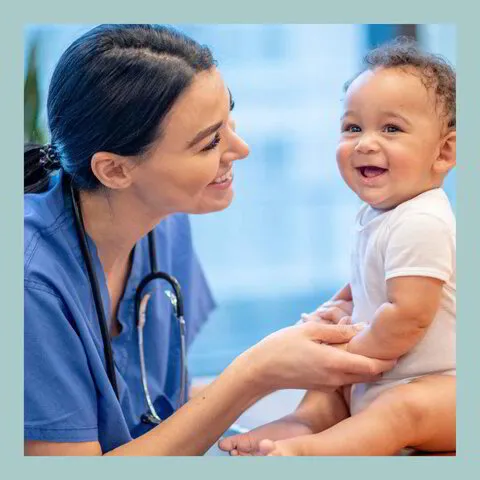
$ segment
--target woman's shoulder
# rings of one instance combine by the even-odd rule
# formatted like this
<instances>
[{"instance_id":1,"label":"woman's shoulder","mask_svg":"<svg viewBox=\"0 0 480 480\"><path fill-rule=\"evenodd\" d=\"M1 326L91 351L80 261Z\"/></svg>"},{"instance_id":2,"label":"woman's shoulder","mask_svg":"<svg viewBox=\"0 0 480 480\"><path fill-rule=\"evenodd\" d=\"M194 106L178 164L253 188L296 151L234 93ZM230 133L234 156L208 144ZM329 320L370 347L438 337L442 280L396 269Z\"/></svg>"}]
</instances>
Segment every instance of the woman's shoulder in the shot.
<instances>
[{"instance_id":1,"label":"woman's shoulder","mask_svg":"<svg viewBox=\"0 0 480 480\"><path fill-rule=\"evenodd\" d=\"M46 191L39 193L24 194L24 218L25 240L28 240L36 234L47 234L55 229L62 220L67 214L63 192L58 178L52 178L49 188Z\"/></svg>"},{"instance_id":2,"label":"woman's shoulder","mask_svg":"<svg viewBox=\"0 0 480 480\"><path fill-rule=\"evenodd\" d=\"M45 192L34 194L28 194L24 196L24 277L26 286L32 281L38 282L42 279L46 279L49 272L59 274L63 259L69 257L68 253L71 249L71 238L73 226L71 212L66 208L61 188L58 184L53 183L51 188Z\"/></svg>"}]
</instances>

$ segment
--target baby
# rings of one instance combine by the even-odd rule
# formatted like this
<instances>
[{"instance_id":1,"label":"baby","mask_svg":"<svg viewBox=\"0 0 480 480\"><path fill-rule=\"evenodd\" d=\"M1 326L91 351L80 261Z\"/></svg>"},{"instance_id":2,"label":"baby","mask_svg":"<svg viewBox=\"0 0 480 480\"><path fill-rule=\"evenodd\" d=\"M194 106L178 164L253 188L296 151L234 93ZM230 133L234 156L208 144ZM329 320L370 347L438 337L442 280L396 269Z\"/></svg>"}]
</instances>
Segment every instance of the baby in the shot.
<instances>
[{"instance_id":1,"label":"baby","mask_svg":"<svg viewBox=\"0 0 480 480\"><path fill-rule=\"evenodd\" d=\"M364 70L347 84L337 155L337 162L343 179L364 203L357 216L355 244L351 258L352 272L350 282L329 301L307 317L319 321L367 323L367 327L342 347L351 352L381 359L399 359L394 368L375 383L353 385L330 393L308 391L294 413L249 432L221 440L219 447L233 455L392 455L407 447L428 451L450 451L456 449L455 426L455 355L456 315L455 218L447 197L441 187L445 176L456 165L456 73L442 58L421 52L412 41L402 38L367 54Z\"/></svg>"}]
</instances>

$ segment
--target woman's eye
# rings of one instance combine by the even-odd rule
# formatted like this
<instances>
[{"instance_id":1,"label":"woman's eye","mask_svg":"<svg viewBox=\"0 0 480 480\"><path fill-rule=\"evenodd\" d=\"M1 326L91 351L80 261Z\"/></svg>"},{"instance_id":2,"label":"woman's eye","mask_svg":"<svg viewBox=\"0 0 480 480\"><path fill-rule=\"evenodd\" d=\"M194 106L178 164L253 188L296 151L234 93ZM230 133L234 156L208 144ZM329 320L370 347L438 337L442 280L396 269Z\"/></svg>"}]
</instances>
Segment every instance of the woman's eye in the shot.
<instances>
[{"instance_id":1,"label":"woman's eye","mask_svg":"<svg viewBox=\"0 0 480 480\"><path fill-rule=\"evenodd\" d=\"M230 112L234 109L235 103L233 99L233 97L231 93L230 89L228 89L230 102L229 109L230 107Z\"/></svg>"},{"instance_id":2,"label":"woman's eye","mask_svg":"<svg viewBox=\"0 0 480 480\"><path fill-rule=\"evenodd\" d=\"M201 150L202 152L206 152L214 149L217 147L221 140L220 133L217 131L212 141Z\"/></svg>"},{"instance_id":3,"label":"woman's eye","mask_svg":"<svg viewBox=\"0 0 480 480\"><path fill-rule=\"evenodd\" d=\"M401 130L398 126L389 124L384 127L384 131L388 133L393 133L400 132Z\"/></svg>"}]
</instances>

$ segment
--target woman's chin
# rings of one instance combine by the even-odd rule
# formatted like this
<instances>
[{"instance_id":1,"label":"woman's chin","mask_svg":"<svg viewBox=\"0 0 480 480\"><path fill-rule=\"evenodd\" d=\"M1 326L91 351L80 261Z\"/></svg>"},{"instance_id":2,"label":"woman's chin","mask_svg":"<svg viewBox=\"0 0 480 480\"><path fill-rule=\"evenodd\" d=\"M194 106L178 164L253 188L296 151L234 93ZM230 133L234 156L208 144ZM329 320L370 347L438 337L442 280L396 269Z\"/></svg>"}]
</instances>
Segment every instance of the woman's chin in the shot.
<instances>
[{"instance_id":1,"label":"woman's chin","mask_svg":"<svg viewBox=\"0 0 480 480\"><path fill-rule=\"evenodd\" d=\"M205 201L194 210L196 211L187 212L194 214L204 214L218 212L224 210L230 206L233 200L234 195L232 190L230 190L230 193L222 198L210 199L207 201Z\"/></svg>"}]
</instances>

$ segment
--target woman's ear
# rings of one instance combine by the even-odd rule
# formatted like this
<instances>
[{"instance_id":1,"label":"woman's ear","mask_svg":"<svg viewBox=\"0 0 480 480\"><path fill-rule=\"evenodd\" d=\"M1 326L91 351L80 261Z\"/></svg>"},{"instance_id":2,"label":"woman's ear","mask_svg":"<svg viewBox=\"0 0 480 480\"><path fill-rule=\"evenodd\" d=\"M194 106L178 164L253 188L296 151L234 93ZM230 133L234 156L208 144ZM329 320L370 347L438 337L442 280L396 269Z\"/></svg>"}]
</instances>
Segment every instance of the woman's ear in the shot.
<instances>
[{"instance_id":1,"label":"woman's ear","mask_svg":"<svg viewBox=\"0 0 480 480\"><path fill-rule=\"evenodd\" d=\"M433 165L433 168L436 173L443 174L447 174L451 169L455 167L456 163L456 129L448 132L442 141L440 148L439 153L436 160Z\"/></svg>"},{"instance_id":2,"label":"woman's ear","mask_svg":"<svg viewBox=\"0 0 480 480\"><path fill-rule=\"evenodd\" d=\"M91 159L91 167L94 174L103 185L109 188L117 190L129 187L132 181L130 173L132 168L131 163L128 158L108 152L96 152Z\"/></svg>"}]
</instances>

